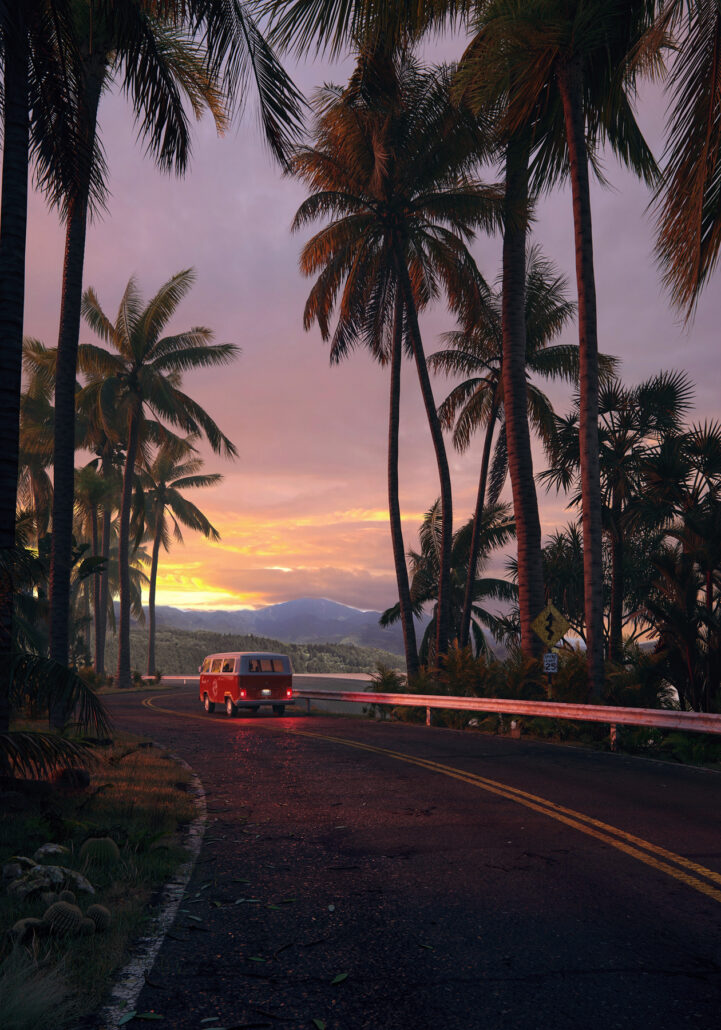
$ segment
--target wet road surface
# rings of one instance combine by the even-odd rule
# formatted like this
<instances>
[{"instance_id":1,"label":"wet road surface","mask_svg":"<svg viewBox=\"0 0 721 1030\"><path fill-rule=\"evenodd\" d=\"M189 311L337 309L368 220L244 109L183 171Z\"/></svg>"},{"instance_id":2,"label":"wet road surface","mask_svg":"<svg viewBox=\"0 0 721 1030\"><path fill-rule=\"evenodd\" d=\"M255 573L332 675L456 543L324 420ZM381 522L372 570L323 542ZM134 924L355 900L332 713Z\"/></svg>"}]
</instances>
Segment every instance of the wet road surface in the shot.
<instances>
[{"instance_id":1,"label":"wet road surface","mask_svg":"<svg viewBox=\"0 0 721 1030\"><path fill-rule=\"evenodd\" d=\"M136 1008L164 1015L163 1025L184 1030L265 1027L341 1030L513 1030L517 1028L708 1028L718 1026L721 1009L721 776L716 773L522 740L352 718L294 715L227 719L223 712L203 715L194 686L174 692L109 697L108 706L119 728L146 734L190 763L203 781L210 813L205 839L184 903Z\"/></svg>"}]
</instances>

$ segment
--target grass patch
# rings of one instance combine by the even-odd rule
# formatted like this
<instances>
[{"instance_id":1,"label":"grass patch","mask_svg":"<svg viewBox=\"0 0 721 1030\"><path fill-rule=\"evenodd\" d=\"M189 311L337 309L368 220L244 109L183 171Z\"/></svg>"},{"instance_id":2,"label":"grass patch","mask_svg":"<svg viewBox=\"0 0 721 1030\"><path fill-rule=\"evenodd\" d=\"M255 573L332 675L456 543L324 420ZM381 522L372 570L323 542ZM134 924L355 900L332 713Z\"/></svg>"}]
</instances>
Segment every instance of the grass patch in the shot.
<instances>
[{"instance_id":1,"label":"grass patch","mask_svg":"<svg viewBox=\"0 0 721 1030\"><path fill-rule=\"evenodd\" d=\"M111 913L110 927L89 937L72 934L62 938L45 932L21 945L13 944L9 931L18 920L28 917L42 918L49 901L39 896L21 898L7 893L5 879L0 897L0 997L4 1011L11 995L33 993L35 989L21 986L36 976L47 983L54 1026L62 1026L57 1012L59 983L73 1003L73 1019L99 1007L112 974L127 957L132 940L142 932L155 897L187 855L182 845L182 831L196 814L189 788L190 774L150 741L124 735L99 751L91 769L91 785L83 791L27 790L5 792L0 821L0 866L19 854L30 858L45 843L61 844L68 852L41 859L40 865L61 865L85 875L95 888L95 895L85 894L67 883L84 915L91 904L104 905ZM117 856L102 862L82 845L90 838L111 838L117 846ZM26 1026L40 1028L44 1023L36 1013Z\"/></svg>"}]
</instances>

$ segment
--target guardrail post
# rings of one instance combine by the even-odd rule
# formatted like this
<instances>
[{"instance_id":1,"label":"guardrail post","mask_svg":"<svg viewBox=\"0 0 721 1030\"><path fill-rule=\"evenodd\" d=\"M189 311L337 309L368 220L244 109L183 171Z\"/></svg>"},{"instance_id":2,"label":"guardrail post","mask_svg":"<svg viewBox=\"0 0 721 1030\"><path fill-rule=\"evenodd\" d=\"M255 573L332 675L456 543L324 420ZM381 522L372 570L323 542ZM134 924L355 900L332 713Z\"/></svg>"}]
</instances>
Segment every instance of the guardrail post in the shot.
<instances>
[{"instance_id":1,"label":"guardrail post","mask_svg":"<svg viewBox=\"0 0 721 1030\"><path fill-rule=\"evenodd\" d=\"M610 724L610 747L611 751L617 751L617 728L616 724Z\"/></svg>"},{"instance_id":2,"label":"guardrail post","mask_svg":"<svg viewBox=\"0 0 721 1030\"><path fill-rule=\"evenodd\" d=\"M426 706L426 726L431 726L431 710L430 706Z\"/></svg>"}]
</instances>

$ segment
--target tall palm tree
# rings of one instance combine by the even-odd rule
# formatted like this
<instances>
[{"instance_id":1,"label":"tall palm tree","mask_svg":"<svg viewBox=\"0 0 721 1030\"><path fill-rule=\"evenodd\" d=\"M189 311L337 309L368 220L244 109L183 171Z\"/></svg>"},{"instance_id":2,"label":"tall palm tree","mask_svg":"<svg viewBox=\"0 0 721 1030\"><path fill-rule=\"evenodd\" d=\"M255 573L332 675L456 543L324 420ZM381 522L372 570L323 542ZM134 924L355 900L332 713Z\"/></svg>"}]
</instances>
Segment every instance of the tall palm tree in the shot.
<instances>
[{"instance_id":1,"label":"tall palm tree","mask_svg":"<svg viewBox=\"0 0 721 1030\"><path fill-rule=\"evenodd\" d=\"M28 184L31 154L35 159L40 179L48 172L55 150L68 154L80 150L62 113L73 108L75 95L72 71L76 51L67 18L70 0L25 0L0 3L0 56L2 60L2 129L3 151L0 220L0 733L8 728L9 673L12 642L13 577L18 461Z\"/></svg>"},{"instance_id":2,"label":"tall palm tree","mask_svg":"<svg viewBox=\"0 0 721 1030\"><path fill-rule=\"evenodd\" d=\"M220 132L226 126L218 84L208 76L205 53L169 21L158 20L140 1L113 8L97 0L73 7L80 57L78 68L81 87L76 111L77 133L85 141L74 179L60 199L66 231L55 383L55 427L53 529L50 586L51 608L51 657L61 662L67 659L70 573L69 562L72 533L75 437L75 388L86 234L94 180L103 180L105 170L98 130L98 111L102 95L117 81L131 99L142 137L161 168L182 173L186 169L191 147L185 100L199 119L206 108L211 111Z\"/></svg>"},{"instance_id":3,"label":"tall palm tree","mask_svg":"<svg viewBox=\"0 0 721 1030\"><path fill-rule=\"evenodd\" d=\"M140 468L138 489L136 495L136 512L138 524L136 540L146 534L152 541L152 548L148 603L149 634L147 674L154 675L156 671L155 646L155 631L156 627L155 600L160 547L169 550L171 533L176 542L183 543L182 526L200 532L208 539L219 542L220 534L196 505L183 496L183 491L213 485L222 481L222 475L217 473L202 473L203 461L197 456L190 437L179 446L173 442L158 449L153 459Z\"/></svg>"},{"instance_id":4,"label":"tall palm tree","mask_svg":"<svg viewBox=\"0 0 721 1030\"><path fill-rule=\"evenodd\" d=\"M145 306L133 278L126 286L114 325L104 312L94 291L90 288L83 294L83 315L94 332L113 348L114 353L96 345L84 344L79 347L79 368L92 380L100 384L98 392L101 422L105 410L118 409L124 418L126 458L120 507L119 545L120 609L117 682L120 687L130 687L130 586L128 566L130 545L130 521L133 483L145 413L152 413L189 434L204 434L215 452L236 456L236 449L204 409L181 390L183 372L190 369L216 367L228 364L239 352L233 344L212 344L212 331L201 326L163 338L161 334L194 281L193 270L183 270L167 281Z\"/></svg>"},{"instance_id":5,"label":"tall palm tree","mask_svg":"<svg viewBox=\"0 0 721 1030\"><path fill-rule=\"evenodd\" d=\"M597 418L599 385L596 299L588 164L594 164L597 146L607 142L618 156L648 183L656 181L657 168L632 113L638 73L654 67L655 51L644 45L653 20L654 0L498 0L483 8L479 30L480 44L467 55L467 75L486 84L505 103L504 124L510 142L507 152L507 185L509 197L514 191L508 159L514 146L523 153L513 164L518 199L522 199L527 179L526 160L536 147L534 171L536 188L547 187L562 175L569 175L572 190L579 313L581 470L585 598L590 692L592 697L601 698L603 677L602 530ZM516 287L508 298L509 318L520 316L510 297L520 297L521 240L504 240L504 263L515 247L513 265ZM496 51L495 67L484 63L492 49ZM519 523L519 550L522 529Z\"/></svg>"},{"instance_id":6,"label":"tall palm tree","mask_svg":"<svg viewBox=\"0 0 721 1030\"><path fill-rule=\"evenodd\" d=\"M450 348L429 356L429 367L448 375L459 374L470 376L454 387L438 410L442 421L448 428L455 422L453 443L461 453L468 448L472 434L483 425L485 430L471 542L469 573L475 566L479 548L482 513L485 502L496 425L504 426L502 299L502 276L492 296L481 311L473 314L464 329L443 335ZM571 345L548 346L573 316L576 306L566 298L567 281L541 253L536 245L529 250L526 261L525 311L527 380L530 374L578 382L578 347ZM529 379L527 386L528 419L542 439L549 444L553 425L553 411L546 396ZM496 448L492 479L491 503L496 501L504 482L508 463L506 435L503 427ZM462 647L469 642L473 581L470 574L467 580L459 640Z\"/></svg>"},{"instance_id":7,"label":"tall palm tree","mask_svg":"<svg viewBox=\"0 0 721 1030\"><path fill-rule=\"evenodd\" d=\"M436 647L438 657L445 653L449 638L450 557L452 542L452 499L448 462L429 377L418 321L418 309L445 289L450 304L463 304L469 285L478 289L480 277L466 245L479 227L491 229L497 221L498 195L470 177L487 141L480 123L449 100L450 72L446 69L424 70L407 50L391 54L375 51L363 55L348 88L327 87L318 94L315 145L298 149L292 171L314 191L297 212L292 228L296 230L322 216L332 220L302 248L301 269L307 275L319 274L305 307L305 328L317 321L324 339L331 337L330 318L338 301L339 319L332 340L331 356L339 358L361 338L379 354L382 329L392 319L399 334L401 304L406 343L414 358L435 452L441 489L442 531ZM393 528L397 570L399 547L397 528ZM404 615L404 630L411 617Z\"/></svg>"},{"instance_id":8,"label":"tall palm tree","mask_svg":"<svg viewBox=\"0 0 721 1030\"><path fill-rule=\"evenodd\" d=\"M501 632L502 620L486 606L490 602L516 602L517 588L506 580L481 575L491 551L508 543L513 536L514 528L508 505L493 504L485 507L481 521L480 544L473 573L472 617L470 638L475 653L488 653L489 646L483 631L484 626L495 637ZM426 605L437 603L438 571L442 530L440 505L437 500L424 517L420 530L420 551L410 553L412 575L411 592L414 613L419 617ZM470 556L470 548L473 518L454 533L451 572L451 619L453 636L458 639ZM434 646L433 633L433 620L428 627L420 648L421 657L428 663ZM398 604L382 613L380 622L384 627L398 621L400 613Z\"/></svg>"}]
</instances>

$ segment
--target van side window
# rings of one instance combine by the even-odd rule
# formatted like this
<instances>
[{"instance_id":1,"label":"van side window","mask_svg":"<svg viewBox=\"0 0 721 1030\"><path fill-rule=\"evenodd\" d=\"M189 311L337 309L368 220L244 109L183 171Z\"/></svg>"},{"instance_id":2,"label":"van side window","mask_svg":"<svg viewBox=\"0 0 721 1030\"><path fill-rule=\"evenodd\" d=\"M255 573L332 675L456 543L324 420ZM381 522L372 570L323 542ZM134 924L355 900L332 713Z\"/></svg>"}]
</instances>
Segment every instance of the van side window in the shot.
<instances>
[{"instance_id":1,"label":"van side window","mask_svg":"<svg viewBox=\"0 0 721 1030\"><path fill-rule=\"evenodd\" d=\"M210 657L206 657L203 662L202 667L202 673L207 673L210 671L211 661Z\"/></svg>"},{"instance_id":2,"label":"van side window","mask_svg":"<svg viewBox=\"0 0 721 1030\"><path fill-rule=\"evenodd\" d=\"M234 670L234 666L235 664L234 659L224 659L222 666L222 673L232 673Z\"/></svg>"},{"instance_id":3,"label":"van side window","mask_svg":"<svg viewBox=\"0 0 721 1030\"><path fill-rule=\"evenodd\" d=\"M222 659L219 658L212 661L211 672L214 673L220 673L222 664Z\"/></svg>"}]
</instances>

